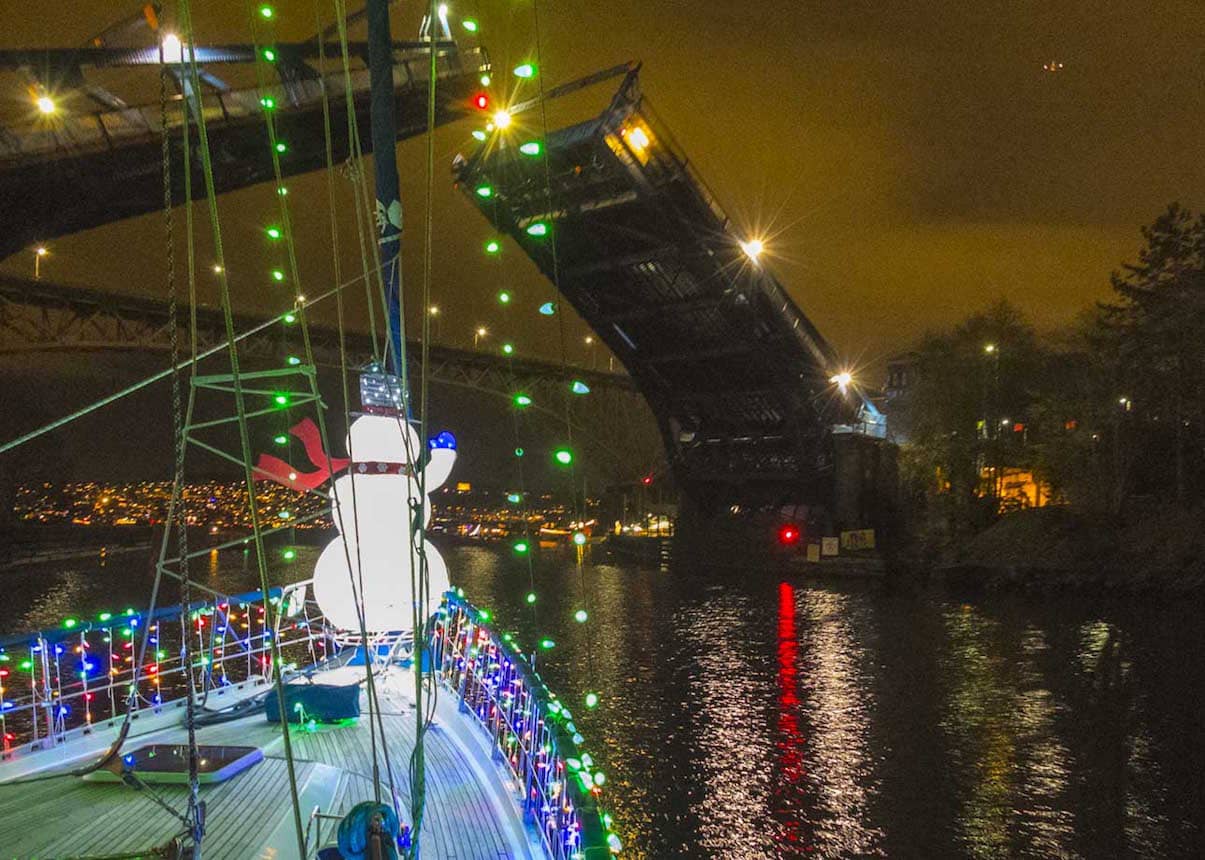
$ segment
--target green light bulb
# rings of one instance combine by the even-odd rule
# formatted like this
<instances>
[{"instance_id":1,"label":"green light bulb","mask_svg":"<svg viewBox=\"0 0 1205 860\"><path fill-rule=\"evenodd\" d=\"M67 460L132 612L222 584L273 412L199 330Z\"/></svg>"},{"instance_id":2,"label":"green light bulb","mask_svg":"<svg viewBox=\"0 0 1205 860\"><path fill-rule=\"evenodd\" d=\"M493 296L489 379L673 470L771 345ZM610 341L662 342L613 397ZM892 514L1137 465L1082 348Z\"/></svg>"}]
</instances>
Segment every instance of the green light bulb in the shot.
<instances>
[{"instance_id":1,"label":"green light bulb","mask_svg":"<svg viewBox=\"0 0 1205 860\"><path fill-rule=\"evenodd\" d=\"M291 548L285 549L282 555L285 560L291 560L295 559L296 555L296 551Z\"/></svg>"},{"instance_id":2,"label":"green light bulb","mask_svg":"<svg viewBox=\"0 0 1205 860\"><path fill-rule=\"evenodd\" d=\"M478 129L471 132L472 137L480 142L484 142L487 138L487 134L483 131Z\"/></svg>"},{"instance_id":3,"label":"green light bulb","mask_svg":"<svg viewBox=\"0 0 1205 860\"><path fill-rule=\"evenodd\" d=\"M588 615L587 611L583 609L580 609L575 612L574 619L579 623L585 623L588 619Z\"/></svg>"},{"instance_id":4,"label":"green light bulb","mask_svg":"<svg viewBox=\"0 0 1205 860\"><path fill-rule=\"evenodd\" d=\"M553 316L556 312L556 306L554 302L546 302L539 307L539 314L547 316Z\"/></svg>"},{"instance_id":5,"label":"green light bulb","mask_svg":"<svg viewBox=\"0 0 1205 860\"><path fill-rule=\"evenodd\" d=\"M518 504L521 500L521 495L517 493L511 493L507 495L507 501L512 504Z\"/></svg>"},{"instance_id":6,"label":"green light bulb","mask_svg":"<svg viewBox=\"0 0 1205 860\"><path fill-rule=\"evenodd\" d=\"M532 156L538 156L541 151L541 144L536 141L531 141L523 144L519 147L520 152L525 155Z\"/></svg>"},{"instance_id":7,"label":"green light bulb","mask_svg":"<svg viewBox=\"0 0 1205 860\"><path fill-rule=\"evenodd\" d=\"M489 186L480 186L475 189L476 194L484 199L490 198L493 194L493 189Z\"/></svg>"},{"instance_id":8,"label":"green light bulb","mask_svg":"<svg viewBox=\"0 0 1205 860\"><path fill-rule=\"evenodd\" d=\"M579 380L574 380L571 385L571 392L578 395L584 395L590 393L590 388L583 382Z\"/></svg>"},{"instance_id":9,"label":"green light bulb","mask_svg":"<svg viewBox=\"0 0 1205 860\"><path fill-rule=\"evenodd\" d=\"M536 74L536 68L534 64L528 63L524 63L514 68L513 72L516 77L527 79L533 78Z\"/></svg>"},{"instance_id":10,"label":"green light bulb","mask_svg":"<svg viewBox=\"0 0 1205 860\"><path fill-rule=\"evenodd\" d=\"M573 535L573 543L578 546L582 546L586 544L587 540L587 536L581 532L575 532Z\"/></svg>"},{"instance_id":11,"label":"green light bulb","mask_svg":"<svg viewBox=\"0 0 1205 860\"><path fill-rule=\"evenodd\" d=\"M270 48L265 48L262 53L265 60L270 63L275 62L276 58L276 54L274 50Z\"/></svg>"},{"instance_id":12,"label":"green light bulb","mask_svg":"<svg viewBox=\"0 0 1205 860\"><path fill-rule=\"evenodd\" d=\"M592 708L596 707L599 701L599 698L597 694L593 692L588 692L585 697L585 704L587 708ZM596 782L598 774L596 774Z\"/></svg>"},{"instance_id":13,"label":"green light bulb","mask_svg":"<svg viewBox=\"0 0 1205 860\"><path fill-rule=\"evenodd\" d=\"M514 350L514 346L510 343L506 343L501 346L502 351L505 355L509 355L513 354Z\"/></svg>"},{"instance_id":14,"label":"green light bulb","mask_svg":"<svg viewBox=\"0 0 1205 860\"><path fill-rule=\"evenodd\" d=\"M490 74L482 74L480 77L480 82L482 86L486 87L490 86L492 80Z\"/></svg>"},{"instance_id":15,"label":"green light bulb","mask_svg":"<svg viewBox=\"0 0 1205 860\"><path fill-rule=\"evenodd\" d=\"M283 434L279 434L274 437L274 443L278 445L284 445L288 443L288 437Z\"/></svg>"},{"instance_id":16,"label":"green light bulb","mask_svg":"<svg viewBox=\"0 0 1205 860\"><path fill-rule=\"evenodd\" d=\"M550 638L544 638L539 643L541 648L548 650L555 647L555 641Z\"/></svg>"},{"instance_id":17,"label":"green light bulb","mask_svg":"<svg viewBox=\"0 0 1205 860\"><path fill-rule=\"evenodd\" d=\"M301 364L301 359L296 356L289 356L287 359L287 363L291 366L297 366Z\"/></svg>"},{"instance_id":18,"label":"green light bulb","mask_svg":"<svg viewBox=\"0 0 1205 860\"><path fill-rule=\"evenodd\" d=\"M513 450L516 457L523 457L525 452L522 447L517 447Z\"/></svg>"},{"instance_id":19,"label":"green light bulb","mask_svg":"<svg viewBox=\"0 0 1205 860\"><path fill-rule=\"evenodd\" d=\"M68 629L74 628L78 623L76 619L72 618L68 618L63 621L63 626Z\"/></svg>"},{"instance_id":20,"label":"green light bulb","mask_svg":"<svg viewBox=\"0 0 1205 860\"><path fill-rule=\"evenodd\" d=\"M526 229L527 234L536 237L541 237L547 235L548 231L548 227L546 223L542 222L537 222L528 226Z\"/></svg>"},{"instance_id":21,"label":"green light bulb","mask_svg":"<svg viewBox=\"0 0 1205 860\"><path fill-rule=\"evenodd\" d=\"M286 313L283 318L284 322L288 324L292 324L296 322L297 318L295 314L291 313Z\"/></svg>"},{"instance_id":22,"label":"green light bulb","mask_svg":"<svg viewBox=\"0 0 1205 860\"><path fill-rule=\"evenodd\" d=\"M510 292L504 290L499 292L497 297L500 304L506 305L510 302L512 297Z\"/></svg>"},{"instance_id":23,"label":"green light bulb","mask_svg":"<svg viewBox=\"0 0 1205 860\"><path fill-rule=\"evenodd\" d=\"M526 602L529 604L534 604L537 599L537 595L533 592L529 592L526 596Z\"/></svg>"},{"instance_id":24,"label":"green light bulb","mask_svg":"<svg viewBox=\"0 0 1205 860\"><path fill-rule=\"evenodd\" d=\"M276 240L280 239L282 234L279 228L273 226L267 228L265 232L267 236L271 239Z\"/></svg>"},{"instance_id":25,"label":"green light bulb","mask_svg":"<svg viewBox=\"0 0 1205 860\"><path fill-rule=\"evenodd\" d=\"M278 141L275 145L276 152L282 154L286 152L288 148L286 143L282 141Z\"/></svg>"},{"instance_id":26,"label":"green light bulb","mask_svg":"<svg viewBox=\"0 0 1205 860\"><path fill-rule=\"evenodd\" d=\"M271 97L265 96L260 99L261 106L266 110L273 110L276 106L275 100Z\"/></svg>"},{"instance_id":27,"label":"green light bulb","mask_svg":"<svg viewBox=\"0 0 1205 860\"><path fill-rule=\"evenodd\" d=\"M273 269L271 272L271 276L275 281L279 282L283 282L285 279L285 273L280 269Z\"/></svg>"},{"instance_id":28,"label":"green light bulb","mask_svg":"<svg viewBox=\"0 0 1205 860\"><path fill-rule=\"evenodd\" d=\"M259 13L264 19L268 20L273 18L275 13L273 7L268 5L264 5L259 8Z\"/></svg>"},{"instance_id":29,"label":"green light bulb","mask_svg":"<svg viewBox=\"0 0 1205 860\"><path fill-rule=\"evenodd\" d=\"M513 401L516 406L520 408L525 408L532 405L533 401L531 397L524 393L519 393L513 396ZM522 456L521 451L523 449L516 449L517 456Z\"/></svg>"},{"instance_id":30,"label":"green light bulb","mask_svg":"<svg viewBox=\"0 0 1205 860\"><path fill-rule=\"evenodd\" d=\"M284 519L286 520L291 518L291 512L288 510L281 510L278 515L279 519Z\"/></svg>"},{"instance_id":31,"label":"green light bulb","mask_svg":"<svg viewBox=\"0 0 1205 860\"><path fill-rule=\"evenodd\" d=\"M500 243L496 240L490 240L485 245L485 251L489 254L497 254L500 250Z\"/></svg>"},{"instance_id":32,"label":"green light bulb","mask_svg":"<svg viewBox=\"0 0 1205 860\"><path fill-rule=\"evenodd\" d=\"M102 622L107 622L113 617L112 613L106 612L102 612L99 616L99 620Z\"/></svg>"},{"instance_id":33,"label":"green light bulb","mask_svg":"<svg viewBox=\"0 0 1205 860\"><path fill-rule=\"evenodd\" d=\"M529 550L529 544L525 541L518 541L513 546L514 551L518 554L526 554Z\"/></svg>"},{"instance_id":34,"label":"green light bulb","mask_svg":"<svg viewBox=\"0 0 1205 860\"><path fill-rule=\"evenodd\" d=\"M564 466L570 465L573 461L573 453L567 448L559 448L554 451L554 458L557 463Z\"/></svg>"},{"instance_id":35,"label":"green light bulb","mask_svg":"<svg viewBox=\"0 0 1205 860\"><path fill-rule=\"evenodd\" d=\"M465 30L471 33L476 33L478 30L478 24L476 20L469 18L467 18L462 21L462 25Z\"/></svg>"}]
</instances>

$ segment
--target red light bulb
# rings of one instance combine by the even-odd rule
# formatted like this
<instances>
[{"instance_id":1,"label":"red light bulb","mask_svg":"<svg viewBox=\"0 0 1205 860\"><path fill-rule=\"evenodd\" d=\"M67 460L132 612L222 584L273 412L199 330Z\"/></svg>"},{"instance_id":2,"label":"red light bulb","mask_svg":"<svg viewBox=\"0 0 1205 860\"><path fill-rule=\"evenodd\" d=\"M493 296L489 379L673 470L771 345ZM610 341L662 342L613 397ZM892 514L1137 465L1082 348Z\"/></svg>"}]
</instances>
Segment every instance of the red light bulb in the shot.
<instances>
[{"instance_id":1,"label":"red light bulb","mask_svg":"<svg viewBox=\"0 0 1205 860\"><path fill-rule=\"evenodd\" d=\"M795 544L799 541L800 535L799 529L792 525L784 525L779 529L778 536L779 541L784 545L791 545Z\"/></svg>"},{"instance_id":2,"label":"red light bulb","mask_svg":"<svg viewBox=\"0 0 1205 860\"><path fill-rule=\"evenodd\" d=\"M483 93L477 93L473 100L475 107L480 110L487 110L489 106L489 98L487 94Z\"/></svg>"}]
</instances>

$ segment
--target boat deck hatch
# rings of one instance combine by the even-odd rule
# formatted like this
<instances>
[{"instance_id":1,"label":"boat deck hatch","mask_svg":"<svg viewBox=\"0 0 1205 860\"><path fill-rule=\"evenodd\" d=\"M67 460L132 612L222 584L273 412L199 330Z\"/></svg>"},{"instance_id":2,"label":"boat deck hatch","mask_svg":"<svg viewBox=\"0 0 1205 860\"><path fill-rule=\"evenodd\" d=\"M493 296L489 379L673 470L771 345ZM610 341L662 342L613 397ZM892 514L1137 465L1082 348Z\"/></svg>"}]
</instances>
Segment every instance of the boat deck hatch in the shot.
<instances>
[{"instance_id":1,"label":"boat deck hatch","mask_svg":"<svg viewBox=\"0 0 1205 860\"><path fill-rule=\"evenodd\" d=\"M181 784L188 782L188 745L151 744L125 754L98 770L86 775L84 779L102 782L120 782L125 771L131 771L144 783ZM229 779L263 759L263 751L257 747L243 746L217 746L203 745L198 747L198 774L200 783L219 783Z\"/></svg>"}]
</instances>

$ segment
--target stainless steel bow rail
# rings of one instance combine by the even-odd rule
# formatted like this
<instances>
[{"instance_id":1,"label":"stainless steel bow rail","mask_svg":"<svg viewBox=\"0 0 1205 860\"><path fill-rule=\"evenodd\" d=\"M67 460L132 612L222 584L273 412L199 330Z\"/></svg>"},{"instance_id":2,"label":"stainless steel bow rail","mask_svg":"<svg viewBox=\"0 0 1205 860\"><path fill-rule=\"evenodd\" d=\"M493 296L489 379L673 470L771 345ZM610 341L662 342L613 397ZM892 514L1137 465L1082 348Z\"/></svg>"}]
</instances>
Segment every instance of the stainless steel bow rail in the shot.
<instances>
[{"instance_id":1,"label":"stainless steel bow rail","mask_svg":"<svg viewBox=\"0 0 1205 860\"><path fill-rule=\"evenodd\" d=\"M0 762L26 756L106 730L116 731L126 716L165 727L182 714L188 688L186 668L192 669L194 687L203 699L230 700L267 689L273 638L277 640L289 674L343 664L363 643L330 628L309 596L309 580L270 590L266 597L279 607L276 629L268 627L264 596L259 590L160 610L148 615L131 609L84 618L66 618L60 627L0 639L0 731L4 732ZM509 634L494 630L487 611L475 608L457 592L449 592L437 613L429 646L433 670L448 695L490 736L495 758L506 765L522 793L521 802L527 821L538 833L548 856L557 860L598 860L619 853L622 847L601 804L605 775L596 768L569 711L548 688ZM376 660L410 659L410 641L386 634L371 641L367 652ZM194 665L183 665L183 636L193 636ZM140 640L149 624L149 640L143 665L135 667Z\"/></svg>"},{"instance_id":2,"label":"stainless steel bow rail","mask_svg":"<svg viewBox=\"0 0 1205 860\"><path fill-rule=\"evenodd\" d=\"M572 712L557 699L523 655L511 635L494 630L489 612L472 607L458 592L449 592L437 618L433 635L433 665L442 682L457 695L462 710L471 712L491 737L496 756L503 760L523 790L524 813L539 831L548 855L559 860L570 858L599 858L619 853L622 845L611 829L611 816L599 807L606 776L594 767L592 757L580 748L584 740L573 720Z\"/></svg>"}]
</instances>

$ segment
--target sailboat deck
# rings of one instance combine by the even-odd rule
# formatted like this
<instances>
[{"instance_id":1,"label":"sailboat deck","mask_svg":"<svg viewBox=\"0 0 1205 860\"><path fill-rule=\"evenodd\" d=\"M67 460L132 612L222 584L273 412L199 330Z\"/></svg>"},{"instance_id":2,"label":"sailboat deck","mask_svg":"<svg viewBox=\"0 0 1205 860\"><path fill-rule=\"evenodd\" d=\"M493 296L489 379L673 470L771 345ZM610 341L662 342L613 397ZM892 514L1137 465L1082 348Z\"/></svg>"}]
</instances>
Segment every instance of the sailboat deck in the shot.
<instances>
[{"instance_id":1,"label":"sailboat deck","mask_svg":"<svg viewBox=\"0 0 1205 860\"><path fill-rule=\"evenodd\" d=\"M525 828L513 780L490 756L488 740L469 714L459 712L452 697L447 693L437 702L435 722L425 736L426 800L421 840L424 856L462 860L543 857L536 836ZM150 797L125 785L66 777L28 784L0 786L0 857L77 857L142 852L164 844L180 830L180 824ZM297 853L287 770L280 729L261 714L197 730L199 744L256 746L263 750L265 759L223 783L201 786L201 797L208 807L204 851L207 858L295 857ZM293 728L290 736L304 823L317 807L323 814L340 815L362 800L373 800L373 762L367 705L362 692L362 717L353 725ZM408 764L416 733L413 699L406 691L406 680L394 674L378 682L386 744L404 820L409 818ZM183 743L182 726L130 739L127 750L151 743ZM154 785L153 792L174 809L184 809L185 786ZM333 844L336 820L320 819L311 822L312 831L322 824L321 846ZM390 780L383 757L379 757L382 801L388 803Z\"/></svg>"}]
</instances>

